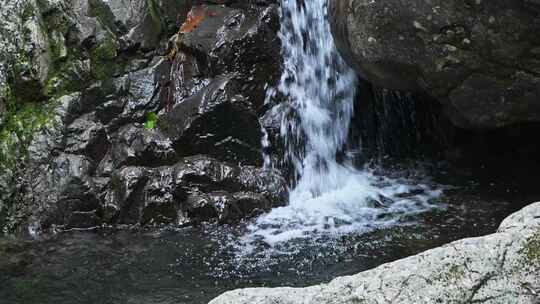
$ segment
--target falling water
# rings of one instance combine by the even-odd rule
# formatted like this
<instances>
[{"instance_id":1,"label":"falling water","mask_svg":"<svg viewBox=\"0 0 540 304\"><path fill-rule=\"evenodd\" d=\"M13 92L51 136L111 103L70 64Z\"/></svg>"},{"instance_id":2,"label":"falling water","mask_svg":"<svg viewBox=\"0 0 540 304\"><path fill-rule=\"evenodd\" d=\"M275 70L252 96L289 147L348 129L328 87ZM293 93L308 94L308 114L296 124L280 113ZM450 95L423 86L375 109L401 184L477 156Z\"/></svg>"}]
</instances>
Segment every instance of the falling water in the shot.
<instances>
[{"instance_id":1,"label":"falling water","mask_svg":"<svg viewBox=\"0 0 540 304\"><path fill-rule=\"evenodd\" d=\"M272 210L248 227L248 232L244 239L245 244L260 241L271 245L294 239L308 237L314 234L336 235L367 230L394 224L405 216L425 211L433 206L428 201L439 192L423 185L410 186L408 182L395 180L375 175L371 170L354 168L346 158L338 160L338 155L346 155L343 150L347 140L353 109L357 80L354 73L341 58L334 45L327 16L327 0L281 0L281 27L282 53L284 60L284 71L276 91L286 97L287 112L282 116L281 135L285 144L285 158L292 166L297 177L290 193L288 206Z\"/></svg>"}]
</instances>

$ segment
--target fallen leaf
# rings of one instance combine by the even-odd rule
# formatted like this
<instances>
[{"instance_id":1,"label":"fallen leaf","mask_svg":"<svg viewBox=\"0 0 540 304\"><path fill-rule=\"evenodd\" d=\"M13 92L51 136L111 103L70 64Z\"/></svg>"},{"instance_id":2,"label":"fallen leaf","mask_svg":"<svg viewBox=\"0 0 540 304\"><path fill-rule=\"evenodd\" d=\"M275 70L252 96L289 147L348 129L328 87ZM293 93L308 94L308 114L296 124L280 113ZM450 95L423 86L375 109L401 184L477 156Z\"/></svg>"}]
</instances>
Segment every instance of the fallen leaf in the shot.
<instances>
[{"instance_id":1,"label":"fallen leaf","mask_svg":"<svg viewBox=\"0 0 540 304\"><path fill-rule=\"evenodd\" d=\"M182 25L180 28L179 33L185 34L191 32L195 29L201 24L205 17L205 8L201 6L197 6L192 9L189 13L186 20Z\"/></svg>"}]
</instances>

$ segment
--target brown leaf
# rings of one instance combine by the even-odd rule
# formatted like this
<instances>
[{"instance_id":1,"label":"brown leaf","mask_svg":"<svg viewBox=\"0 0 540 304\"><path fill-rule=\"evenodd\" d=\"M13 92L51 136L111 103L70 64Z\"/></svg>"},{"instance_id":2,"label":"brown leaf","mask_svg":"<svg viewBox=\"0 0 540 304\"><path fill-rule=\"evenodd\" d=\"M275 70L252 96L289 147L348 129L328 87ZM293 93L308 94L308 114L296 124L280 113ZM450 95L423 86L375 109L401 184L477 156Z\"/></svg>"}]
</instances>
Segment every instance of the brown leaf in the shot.
<instances>
[{"instance_id":1,"label":"brown leaf","mask_svg":"<svg viewBox=\"0 0 540 304\"><path fill-rule=\"evenodd\" d=\"M205 8L201 6L197 6L192 9L188 15L186 21L182 25L180 28L179 33L185 34L191 32L195 29L201 24L205 17Z\"/></svg>"}]
</instances>

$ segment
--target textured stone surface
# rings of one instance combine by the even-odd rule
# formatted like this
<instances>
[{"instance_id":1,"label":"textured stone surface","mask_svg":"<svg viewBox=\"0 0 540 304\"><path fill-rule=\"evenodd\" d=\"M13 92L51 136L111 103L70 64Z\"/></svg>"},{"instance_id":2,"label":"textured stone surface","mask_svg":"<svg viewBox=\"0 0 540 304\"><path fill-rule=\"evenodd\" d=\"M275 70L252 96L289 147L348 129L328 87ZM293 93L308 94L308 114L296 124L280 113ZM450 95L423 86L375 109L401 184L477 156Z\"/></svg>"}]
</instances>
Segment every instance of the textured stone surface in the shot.
<instances>
[{"instance_id":1,"label":"textured stone surface","mask_svg":"<svg viewBox=\"0 0 540 304\"><path fill-rule=\"evenodd\" d=\"M105 208L106 217L114 220L122 224L129 224L140 223L144 224L167 223L183 225L213 220L221 222L228 222L241 219L254 214L257 210L264 211L269 209L284 201L285 189L285 183L276 171L268 171L253 167L239 167L205 156L191 156L183 159L173 165L153 168L139 167L125 167L114 172L110 186L105 192L106 201Z\"/></svg>"},{"instance_id":2,"label":"textured stone surface","mask_svg":"<svg viewBox=\"0 0 540 304\"><path fill-rule=\"evenodd\" d=\"M278 37L276 33L279 27L277 7L273 5L260 5L246 9L239 4L231 7L212 5L195 6L189 14L197 18L202 18L196 27L184 33L180 32L175 38L177 52L170 65L170 81L164 81L167 85L166 98L172 109L165 119L165 127L174 138L177 152L181 155L203 153L212 155L218 159L252 165L262 163L260 142L262 135L258 117L263 109L267 86L278 80L281 65L276 64L276 59L281 57Z\"/></svg>"},{"instance_id":3,"label":"textured stone surface","mask_svg":"<svg viewBox=\"0 0 540 304\"><path fill-rule=\"evenodd\" d=\"M540 17L538 1L471 1L443 0L383 1L331 0L329 9L335 38L341 52L361 75L378 86L394 89L426 91L441 102L455 125L466 128L494 128L513 124L540 121L540 51L540 39L537 34L540 29Z\"/></svg>"},{"instance_id":4,"label":"textured stone surface","mask_svg":"<svg viewBox=\"0 0 540 304\"><path fill-rule=\"evenodd\" d=\"M325 304L364 303L524 303L538 303L540 287L540 203L535 203L513 214L504 220L496 233L487 236L465 239L400 260L351 276L337 278L329 283L305 288L255 288L230 291L213 300L209 304L306 304L310 303Z\"/></svg>"},{"instance_id":5,"label":"textured stone surface","mask_svg":"<svg viewBox=\"0 0 540 304\"><path fill-rule=\"evenodd\" d=\"M51 231L119 224L140 225L175 224L182 225L204 221L229 222L265 210L283 201L284 183L278 173L261 170L261 128L259 123L266 86L278 78L280 65L277 10L274 1L80 0L61 1L51 0L4 0L0 6L0 49L0 141L0 229L6 232ZM193 5L192 15L202 12L200 25L186 31L179 31ZM25 109L30 104L42 112L43 122L34 123ZM177 176L187 166L202 166L193 179ZM232 180L212 177L210 168L234 172ZM20 111L30 117L19 123ZM6 156L13 160L12 164L5 161ZM4 113L10 123L4 124Z\"/></svg>"},{"instance_id":6,"label":"textured stone surface","mask_svg":"<svg viewBox=\"0 0 540 304\"><path fill-rule=\"evenodd\" d=\"M170 113L168 113L165 119L168 132L173 140L176 150L181 155L190 155L202 153L209 154L219 159L240 163L251 164L261 164L261 157L262 153L260 149L261 133L256 111L242 94L239 83L230 77L216 77L207 87L197 94L186 99L174 106Z\"/></svg>"}]
</instances>

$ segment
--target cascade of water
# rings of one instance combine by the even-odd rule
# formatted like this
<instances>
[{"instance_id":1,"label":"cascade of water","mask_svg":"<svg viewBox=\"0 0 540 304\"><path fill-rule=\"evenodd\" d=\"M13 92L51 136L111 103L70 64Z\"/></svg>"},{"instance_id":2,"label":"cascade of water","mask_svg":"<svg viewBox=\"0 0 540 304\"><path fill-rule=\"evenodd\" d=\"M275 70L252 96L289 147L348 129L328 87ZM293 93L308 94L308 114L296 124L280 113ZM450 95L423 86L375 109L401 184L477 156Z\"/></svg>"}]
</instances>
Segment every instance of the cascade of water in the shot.
<instances>
[{"instance_id":1,"label":"cascade of water","mask_svg":"<svg viewBox=\"0 0 540 304\"><path fill-rule=\"evenodd\" d=\"M245 241L250 242L257 239L272 244L317 233L345 233L393 224L405 215L424 211L431 207L429 199L438 193L425 186L415 186L415 195L411 194L410 186L403 182L374 175L372 171L356 169L345 160L337 160L337 155L345 146L352 114L357 82L354 73L337 52L330 30L327 13L327 0L281 0L281 34L284 71L277 89L287 100L289 112L282 116L281 135L285 144L285 157L292 165L298 178L290 191L289 204L285 207L274 209L249 226Z\"/></svg>"}]
</instances>

